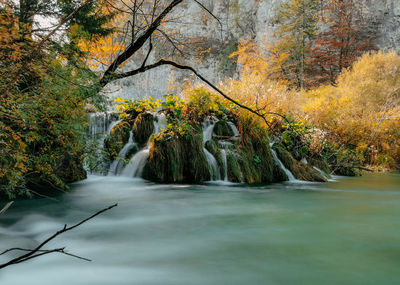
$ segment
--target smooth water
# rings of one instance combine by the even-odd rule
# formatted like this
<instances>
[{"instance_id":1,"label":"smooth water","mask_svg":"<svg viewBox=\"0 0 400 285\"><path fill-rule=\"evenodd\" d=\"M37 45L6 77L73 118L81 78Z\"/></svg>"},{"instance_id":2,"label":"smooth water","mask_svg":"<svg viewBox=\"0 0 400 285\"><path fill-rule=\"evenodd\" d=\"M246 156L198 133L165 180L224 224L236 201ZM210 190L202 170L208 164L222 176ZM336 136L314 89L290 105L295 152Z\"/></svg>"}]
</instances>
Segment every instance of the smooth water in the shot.
<instances>
[{"instance_id":1,"label":"smooth water","mask_svg":"<svg viewBox=\"0 0 400 285\"><path fill-rule=\"evenodd\" d=\"M85 181L75 184L69 193L58 198L59 202L44 199L16 202L0 219L0 231L1 249L17 246L22 247L33 247L67 223L72 224L117 201L120 205L53 241L48 247L67 246L68 251L94 260L88 262L57 254L46 256L0 270L0 285L38 284L42 285L85 284L272 284L335 284L400 284L400 174L378 174L355 178L339 178L337 182L296 184L287 183L250 187L243 185L159 185L141 180L121 177L91 177ZM0 263L11 257L0 256Z\"/></svg>"}]
</instances>

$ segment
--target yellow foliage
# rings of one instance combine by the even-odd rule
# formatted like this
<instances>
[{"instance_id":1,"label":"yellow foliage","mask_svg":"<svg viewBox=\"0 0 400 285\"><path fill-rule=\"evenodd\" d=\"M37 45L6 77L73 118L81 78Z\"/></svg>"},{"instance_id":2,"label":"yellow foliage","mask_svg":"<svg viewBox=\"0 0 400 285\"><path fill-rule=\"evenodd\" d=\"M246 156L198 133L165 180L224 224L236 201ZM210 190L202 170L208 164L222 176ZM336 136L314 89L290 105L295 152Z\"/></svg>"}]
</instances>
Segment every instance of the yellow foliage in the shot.
<instances>
[{"instance_id":1,"label":"yellow foliage","mask_svg":"<svg viewBox=\"0 0 400 285\"><path fill-rule=\"evenodd\" d=\"M395 160L399 160L397 150L400 146L400 57L394 51L386 53L381 52L366 54L350 69L345 71L338 77L338 87L329 86L321 87L307 92L302 99L302 116L307 115L315 126L325 129L335 136L337 140L352 146L358 151L364 153L365 163L373 164L384 163L378 160L381 155L387 155ZM395 167L393 160L385 160L384 164L389 163L388 167Z\"/></svg>"}]
</instances>

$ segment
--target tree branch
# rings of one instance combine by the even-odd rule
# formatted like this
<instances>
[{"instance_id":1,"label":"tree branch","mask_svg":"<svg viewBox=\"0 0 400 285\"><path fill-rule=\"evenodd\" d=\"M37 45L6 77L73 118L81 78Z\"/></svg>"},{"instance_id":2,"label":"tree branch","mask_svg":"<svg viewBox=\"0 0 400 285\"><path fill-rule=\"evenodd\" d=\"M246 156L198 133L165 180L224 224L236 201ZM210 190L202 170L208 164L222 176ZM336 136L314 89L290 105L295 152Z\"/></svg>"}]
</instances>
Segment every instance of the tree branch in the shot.
<instances>
[{"instance_id":1,"label":"tree branch","mask_svg":"<svg viewBox=\"0 0 400 285\"><path fill-rule=\"evenodd\" d=\"M10 251L17 250L29 251L29 252L13 259L3 264L0 264L0 269L4 268L11 265L16 264L44 255L56 252L68 255L74 257L89 261L91 260L68 253L63 250L66 248L60 248L48 250L42 250L43 247L58 236L68 231L72 230L86 222L103 213L104 212L109 210L117 206L119 204L114 204L97 212L89 217L70 227L65 224L63 228L52 235L40 244L35 248L31 250L24 249L18 248L14 248L4 251L2 254L6 253Z\"/></svg>"},{"instance_id":2,"label":"tree branch","mask_svg":"<svg viewBox=\"0 0 400 285\"><path fill-rule=\"evenodd\" d=\"M151 36L158 27L160 26L161 22L173 8L183 2L183 0L173 0L160 14L150 25L147 29L141 36L137 38L137 40L129 45L126 50L115 59L107 69L104 73L102 78L100 80L100 86L103 87L111 81L115 79L114 73L123 62L124 62L137 52Z\"/></svg>"},{"instance_id":3,"label":"tree branch","mask_svg":"<svg viewBox=\"0 0 400 285\"><path fill-rule=\"evenodd\" d=\"M10 201L12 202L8 202L0 211L0 215L4 214L8 209L14 202L15 201Z\"/></svg>"},{"instance_id":4,"label":"tree branch","mask_svg":"<svg viewBox=\"0 0 400 285\"><path fill-rule=\"evenodd\" d=\"M262 114L259 112L247 106L240 103L227 95L221 90L204 77L197 72L193 67L179 64L175 62L168 60L161 59L157 62L153 64L141 67L137 69L128 72L116 74L114 75L114 79L120 79L136 75L157 67L165 65L169 65L182 70L188 70L195 74L197 77L229 101L233 103L241 108L246 110L262 118L265 123L271 128L270 124L264 115L276 115L282 117L285 121L289 122L286 117L280 114L273 112L266 112Z\"/></svg>"}]
</instances>

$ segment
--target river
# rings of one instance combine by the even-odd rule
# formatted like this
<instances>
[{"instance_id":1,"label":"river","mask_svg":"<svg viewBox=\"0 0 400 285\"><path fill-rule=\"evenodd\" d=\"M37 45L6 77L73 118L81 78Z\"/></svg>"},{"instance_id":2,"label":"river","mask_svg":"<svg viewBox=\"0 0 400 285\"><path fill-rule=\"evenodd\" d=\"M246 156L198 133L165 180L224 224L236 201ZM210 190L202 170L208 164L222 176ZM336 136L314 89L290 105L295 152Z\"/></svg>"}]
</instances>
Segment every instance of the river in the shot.
<instances>
[{"instance_id":1,"label":"river","mask_svg":"<svg viewBox=\"0 0 400 285\"><path fill-rule=\"evenodd\" d=\"M67 251L94 260L89 262L58 254L49 255L0 270L0 285L38 284L42 285L119 284L200 284L286 284L290 285L331 284L400 284L400 174L372 174L357 178L340 178L328 183L287 183L253 186L228 184L178 185L160 185L137 179L91 176L87 180L73 184L71 191L58 197L59 202L43 199L17 201L0 219L0 230L1 250L12 247L33 247L67 223L71 225L99 210L116 202L120 205L54 240L48 247L66 246ZM12 257L0 257L0 264Z\"/></svg>"}]
</instances>

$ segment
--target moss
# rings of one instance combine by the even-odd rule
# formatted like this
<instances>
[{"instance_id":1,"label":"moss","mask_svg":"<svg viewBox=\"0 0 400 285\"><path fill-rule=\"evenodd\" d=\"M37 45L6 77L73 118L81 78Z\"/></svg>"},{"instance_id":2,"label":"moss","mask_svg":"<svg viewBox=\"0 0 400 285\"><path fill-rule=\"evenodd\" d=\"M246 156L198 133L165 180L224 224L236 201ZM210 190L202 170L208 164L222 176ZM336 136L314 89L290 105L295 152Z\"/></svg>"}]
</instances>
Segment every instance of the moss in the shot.
<instances>
[{"instance_id":1,"label":"moss","mask_svg":"<svg viewBox=\"0 0 400 285\"><path fill-rule=\"evenodd\" d=\"M295 177L300 180L311 181L321 182L325 182L328 180L316 170L308 165L294 159L292 155L286 150L281 146L274 146L274 150L275 149L279 158L285 166L286 168L290 170Z\"/></svg>"},{"instance_id":2,"label":"moss","mask_svg":"<svg viewBox=\"0 0 400 285\"><path fill-rule=\"evenodd\" d=\"M224 179L225 177L225 171L224 173L225 166L225 162L221 151L214 140L210 140L206 142L205 147L215 158L218 164L220 171L221 179ZM214 176L215 178L215 174L214 172Z\"/></svg>"},{"instance_id":3,"label":"moss","mask_svg":"<svg viewBox=\"0 0 400 285\"><path fill-rule=\"evenodd\" d=\"M175 136L167 136L161 140L156 140L151 147L148 161L144 169L143 177L146 179L159 182L167 182L171 183L178 182L198 182L210 180L210 174L207 161L203 150L202 137L198 134L194 134L187 138Z\"/></svg>"},{"instance_id":4,"label":"moss","mask_svg":"<svg viewBox=\"0 0 400 285\"><path fill-rule=\"evenodd\" d=\"M327 178L331 178L331 175L332 171L328 164L325 160L321 159L308 158L308 162L312 165L318 168L324 172L326 174Z\"/></svg>"},{"instance_id":5,"label":"moss","mask_svg":"<svg viewBox=\"0 0 400 285\"><path fill-rule=\"evenodd\" d=\"M325 172L325 173L329 175L332 171L328 164L325 160L321 159L308 158L308 162L312 165L320 169Z\"/></svg>"},{"instance_id":6,"label":"moss","mask_svg":"<svg viewBox=\"0 0 400 285\"><path fill-rule=\"evenodd\" d=\"M147 143L150 137L154 131L154 117L152 114L148 113L140 113L135 120L133 127L133 132L135 140L135 141L141 145L143 145Z\"/></svg>"},{"instance_id":7,"label":"moss","mask_svg":"<svg viewBox=\"0 0 400 285\"><path fill-rule=\"evenodd\" d=\"M234 154L230 152L228 154L227 152L228 176L228 180L232 182L242 182L242 174L238 160L235 154Z\"/></svg>"},{"instance_id":8,"label":"moss","mask_svg":"<svg viewBox=\"0 0 400 285\"><path fill-rule=\"evenodd\" d=\"M217 137L228 138L234 136L234 134L231 128L227 122L221 120L216 123L213 129L213 137L219 138Z\"/></svg>"},{"instance_id":9,"label":"moss","mask_svg":"<svg viewBox=\"0 0 400 285\"><path fill-rule=\"evenodd\" d=\"M252 183L278 182L287 180L287 176L278 168L276 168L276 164L270 151L268 132L256 121L251 118L240 118L239 124L240 124L239 128L241 131L242 139L238 149L239 155L242 157L240 162L242 169L244 181Z\"/></svg>"},{"instance_id":10,"label":"moss","mask_svg":"<svg viewBox=\"0 0 400 285\"><path fill-rule=\"evenodd\" d=\"M110 159L111 160L113 160L128 141L129 139L129 133L131 129L131 127L128 122L123 121L125 122L121 122L115 126L114 126L109 135L105 138L104 143L105 149L107 152Z\"/></svg>"}]
</instances>

